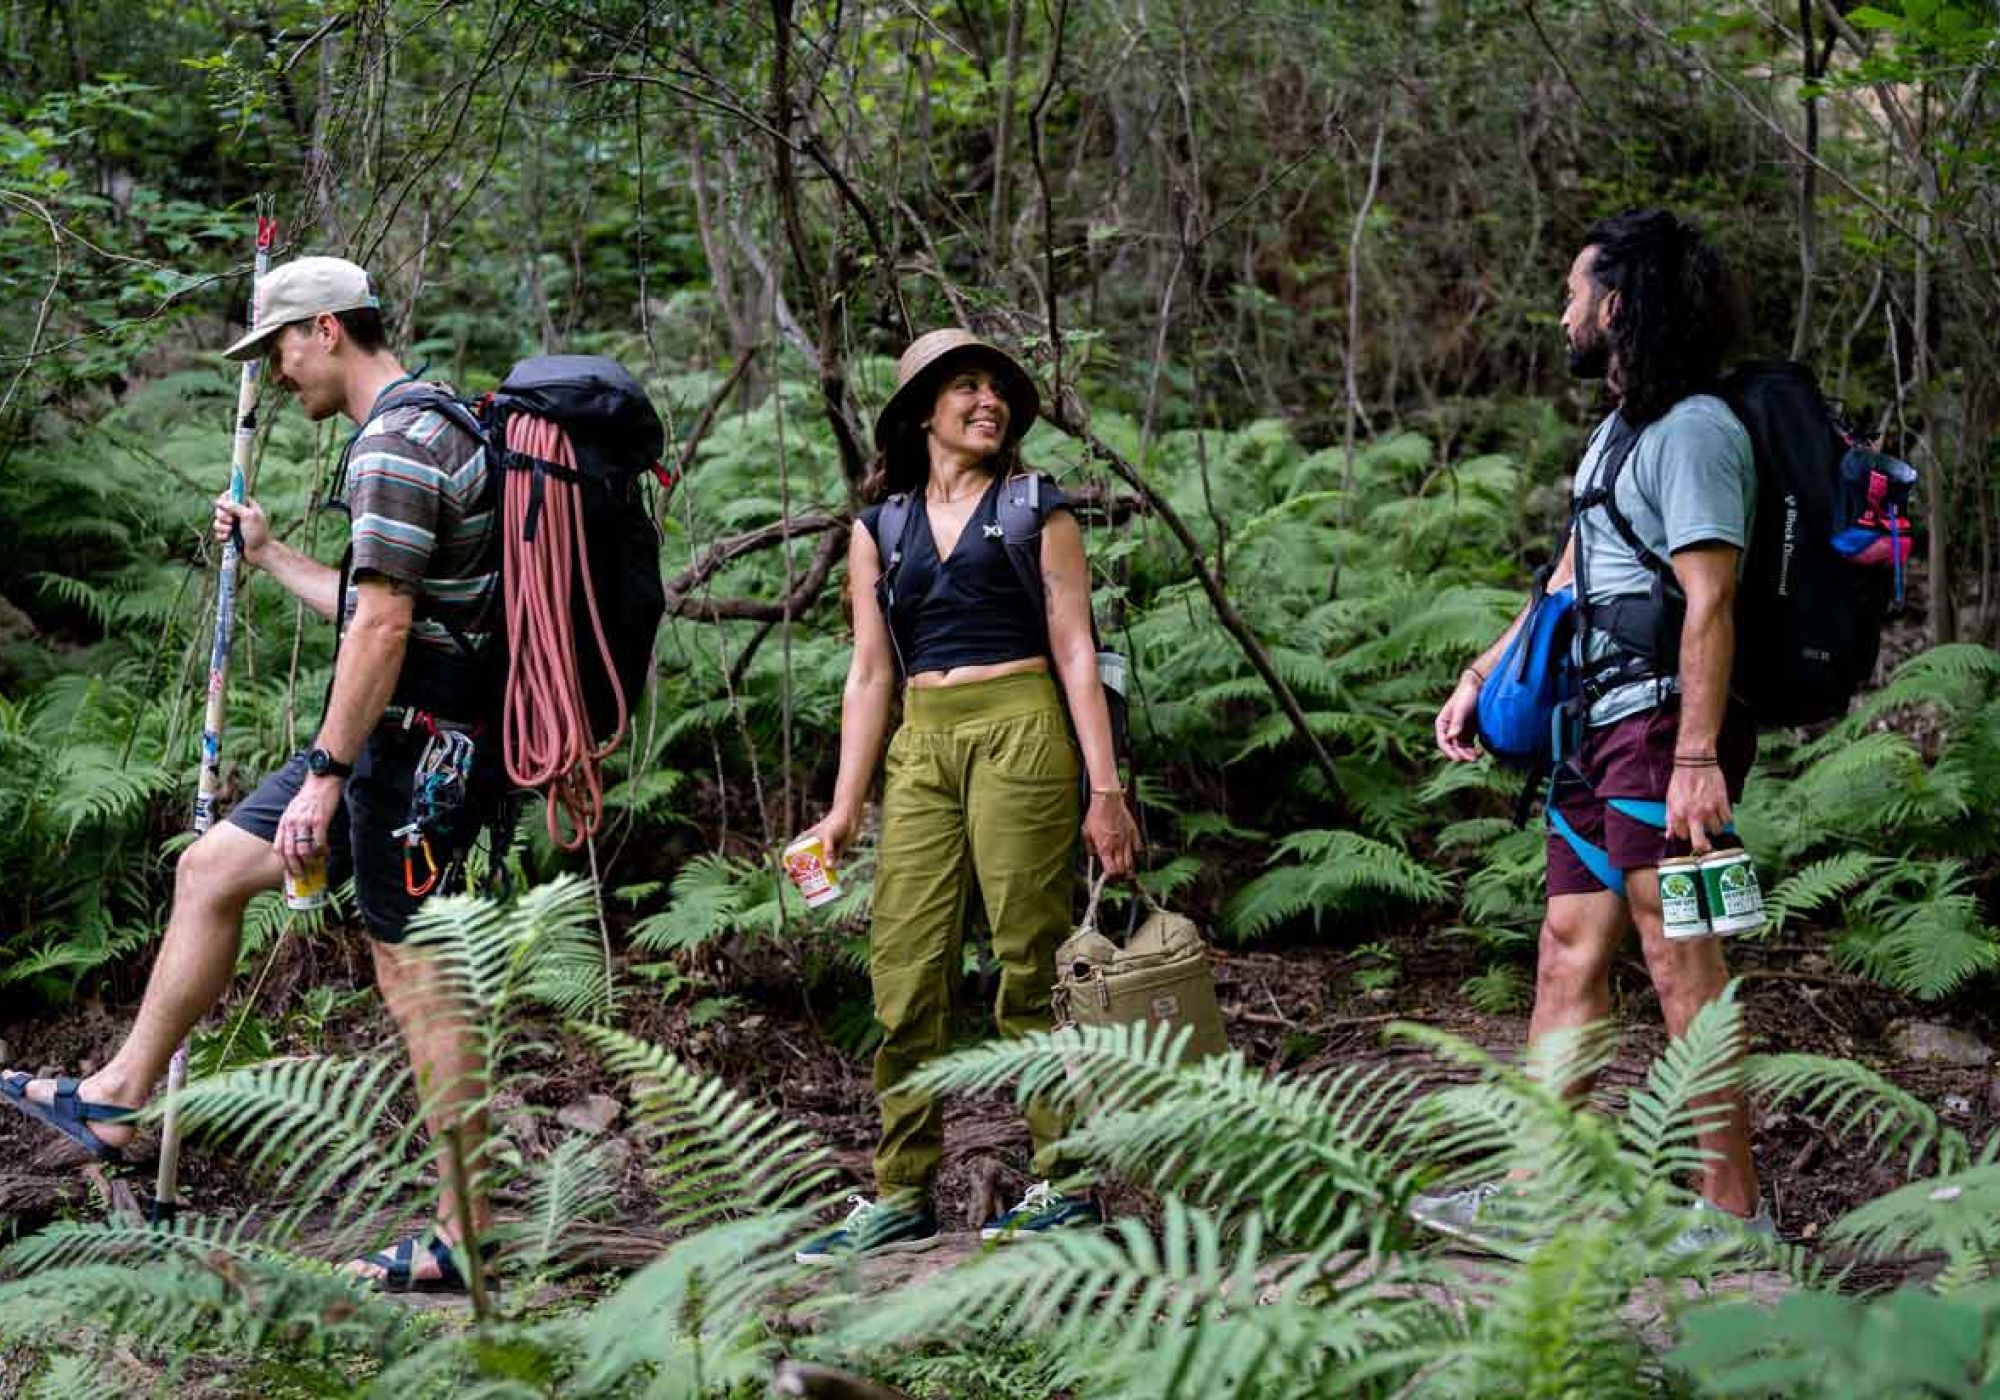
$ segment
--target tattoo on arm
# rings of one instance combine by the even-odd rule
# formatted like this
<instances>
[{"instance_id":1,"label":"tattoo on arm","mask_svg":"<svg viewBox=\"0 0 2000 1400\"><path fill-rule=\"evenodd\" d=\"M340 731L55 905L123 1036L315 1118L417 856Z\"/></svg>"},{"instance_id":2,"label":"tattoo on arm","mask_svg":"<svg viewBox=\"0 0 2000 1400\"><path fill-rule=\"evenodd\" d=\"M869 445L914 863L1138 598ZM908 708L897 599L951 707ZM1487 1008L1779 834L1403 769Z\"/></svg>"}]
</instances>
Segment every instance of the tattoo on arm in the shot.
<instances>
[{"instance_id":1,"label":"tattoo on arm","mask_svg":"<svg viewBox=\"0 0 2000 1400\"><path fill-rule=\"evenodd\" d=\"M1042 578L1045 602L1045 613L1050 620L1054 620L1059 613L1060 599L1066 594L1067 588L1066 577L1061 570L1045 566L1042 570Z\"/></svg>"}]
</instances>

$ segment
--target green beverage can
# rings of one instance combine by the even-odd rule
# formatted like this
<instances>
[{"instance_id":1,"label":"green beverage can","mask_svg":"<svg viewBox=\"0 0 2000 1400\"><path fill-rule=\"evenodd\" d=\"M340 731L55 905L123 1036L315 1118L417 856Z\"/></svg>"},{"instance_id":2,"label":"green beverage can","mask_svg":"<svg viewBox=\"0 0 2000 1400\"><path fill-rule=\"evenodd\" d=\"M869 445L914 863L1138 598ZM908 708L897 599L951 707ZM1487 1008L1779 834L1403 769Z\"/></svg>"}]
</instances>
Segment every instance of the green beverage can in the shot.
<instances>
[{"instance_id":1,"label":"green beverage can","mask_svg":"<svg viewBox=\"0 0 2000 1400\"><path fill-rule=\"evenodd\" d=\"M1658 882L1663 918L1663 933L1667 939L1682 940L1709 936L1714 931L1703 907L1701 862L1692 856L1663 858L1658 867Z\"/></svg>"},{"instance_id":2,"label":"green beverage can","mask_svg":"<svg viewBox=\"0 0 2000 1400\"><path fill-rule=\"evenodd\" d=\"M1703 895L1709 911L1711 929L1719 935L1753 932L1763 929L1766 922L1763 900L1753 861L1748 852L1740 846L1716 849L1700 861L1700 875Z\"/></svg>"}]
</instances>

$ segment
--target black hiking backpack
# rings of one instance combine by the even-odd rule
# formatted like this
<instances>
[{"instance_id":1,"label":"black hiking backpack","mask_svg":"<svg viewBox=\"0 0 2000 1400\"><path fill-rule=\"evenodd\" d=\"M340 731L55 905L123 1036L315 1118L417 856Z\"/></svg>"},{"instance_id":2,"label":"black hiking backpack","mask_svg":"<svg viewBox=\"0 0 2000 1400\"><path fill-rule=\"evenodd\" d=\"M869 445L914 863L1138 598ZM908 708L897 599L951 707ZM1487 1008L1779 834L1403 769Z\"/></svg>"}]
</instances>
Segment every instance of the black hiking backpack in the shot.
<instances>
[{"instance_id":1,"label":"black hiking backpack","mask_svg":"<svg viewBox=\"0 0 2000 1400\"><path fill-rule=\"evenodd\" d=\"M1040 554L1043 523L1057 502L1043 492L1043 474L1025 470L1006 479L995 507L1008 561L1046 629L1046 602ZM907 674L893 624L895 585L903 561L905 536L916 514L912 492L898 492L886 498L876 519L875 540L883 565L876 584L877 600L894 649L899 673ZM1103 646L1093 613L1091 621L1093 643L1108 710L1115 754L1122 759L1129 751L1129 710L1127 698L1127 663L1124 655ZM1044 651L1050 646L1044 629Z\"/></svg>"},{"instance_id":2,"label":"black hiking backpack","mask_svg":"<svg viewBox=\"0 0 2000 1400\"><path fill-rule=\"evenodd\" d=\"M482 442L488 454L490 507L502 514L498 533L501 571L509 553L532 545L543 527L550 481L574 482L581 511L580 533L588 555L591 591L585 593L580 559L573 561L567 612L591 733L599 743L611 743L620 728L615 676L629 715L648 682L657 630L666 605L657 534L639 480L649 472L671 484L660 462L665 437L662 423L640 383L615 361L599 356L551 355L518 361L496 391L476 400L462 400L440 389L423 396L405 395L397 403L436 408ZM576 469L509 447L509 423L523 414L542 419L564 431L575 459ZM475 657L482 686L504 684L508 663L508 631L501 601L504 585L497 582L487 605L489 647ZM507 479L523 473L529 482L525 512L517 522L503 508ZM588 609L593 596L612 664L606 667Z\"/></svg>"},{"instance_id":3,"label":"black hiking backpack","mask_svg":"<svg viewBox=\"0 0 2000 1400\"><path fill-rule=\"evenodd\" d=\"M1840 717L1875 667L1883 620L1903 599L1903 571L1913 546L1907 508L1916 473L1908 465L1858 444L1826 400L1809 368L1793 361L1748 361L1729 375L1717 389L1751 439L1756 472L1756 510L1737 594L1736 645L1731 688L1762 728L1803 725ZM1614 528L1657 579L1651 602L1616 599L1599 607L1627 664L1612 673L1611 683L1643 675L1670 676L1676 671L1683 601L1669 564L1645 545L1615 501L1615 485L1637 435L1616 450L1599 486L1578 502L1578 511L1602 507Z\"/></svg>"},{"instance_id":4,"label":"black hiking backpack","mask_svg":"<svg viewBox=\"0 0 2000 1400\"><path fill-rule=\"evenodd\" d=\"M1902 602L1903 569L1912 548L1907 508L1916 473L1907 465L1859 445L1830 407L1808 367L1790 361L1758 361L1740 366L1725 382L1722 394L1751 437L1757 470L1757 510L1739 592L1735 687L1762 726L1809 724L1844 715L1855 692L1874 672L1884 618Z\"/></svg>"}]
</instances>

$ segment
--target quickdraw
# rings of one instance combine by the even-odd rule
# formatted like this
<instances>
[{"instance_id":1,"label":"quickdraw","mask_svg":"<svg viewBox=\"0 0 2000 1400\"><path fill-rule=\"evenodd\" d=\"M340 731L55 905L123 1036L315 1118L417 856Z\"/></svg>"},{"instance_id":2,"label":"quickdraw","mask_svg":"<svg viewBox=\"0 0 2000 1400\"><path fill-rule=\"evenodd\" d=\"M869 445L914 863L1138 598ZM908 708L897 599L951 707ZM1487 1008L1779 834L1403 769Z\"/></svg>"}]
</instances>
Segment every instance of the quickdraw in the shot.
<instances>
[{"instance_id":1,"label":"quickdraw","mask_svg":"<svg viewBox=\"0 0 2000 1400\"><path fill-rule=\"evenodd\" d=\"M408 822L393 833L404 841L403 857L406 892L416 898L427 894L437 885L441 874L430 840L430 833L466 805L476 754L476 731L442 725L432 716L412 711L405 722L425 728L430 735L417 762L413 779ZM424 870L419 875L419 856Z\"/></svg>"}]
</instances>

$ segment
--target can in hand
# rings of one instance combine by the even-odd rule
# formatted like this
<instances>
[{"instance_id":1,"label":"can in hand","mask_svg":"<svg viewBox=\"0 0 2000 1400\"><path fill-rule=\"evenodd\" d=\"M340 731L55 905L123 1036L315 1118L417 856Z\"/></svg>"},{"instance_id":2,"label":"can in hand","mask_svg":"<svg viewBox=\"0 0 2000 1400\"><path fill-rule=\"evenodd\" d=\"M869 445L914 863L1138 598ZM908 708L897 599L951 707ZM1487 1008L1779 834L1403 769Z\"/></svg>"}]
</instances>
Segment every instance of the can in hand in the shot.
<instances>
[{"instance_id":1,"label":"can in hand","mask_svg":"<svg viewBox=\"0 0 2000 1400\"><path fill-rule=\"evenodd\" d=\"M1683 940L1711 936L1715 931L1704 910L1702 896L1702 863L1692 856L1662 858L1657 868L1659 893L1663 918L1663 934L1669 940Z\"/></svg>"},{"instance_id":2,"label":"can in hand","mask_svg":"<svg viewBox=\"0 0 2000 1400\"><path fill-rule=\"evenodd\" d=\"M287 871L284 881L284 900L288 909L302 912L320 909L328 902L327 859L323 852L307 859L302 873L295 875Z\"/></svg>"},{"instance_id":3,"label":"can in hand","mask_svg":"<svg viewBox=\"0 0 2000 1400\"><path fill-rule=\"evenodd\" d=\"M1766 922L1764 904L1754 864L1748 852L1740 845L1716 849L1700 861L1700 874L1703 894L1713 931L1717 935L1748 933L1761 930Z\"/></svg>"},{"instance_id":4,"label":"can in hand","mask_svg":"<svg viewBox=\"0 0 2000 1400\"><path fill-rule=\"evenodd\" d=\"M828 858L824 843L820 837L811 834L799 838L784 849L782 859L785 870L809 908L822 905L839 897L842 891L837 875Z\"/></svg>"}]
</instances>

